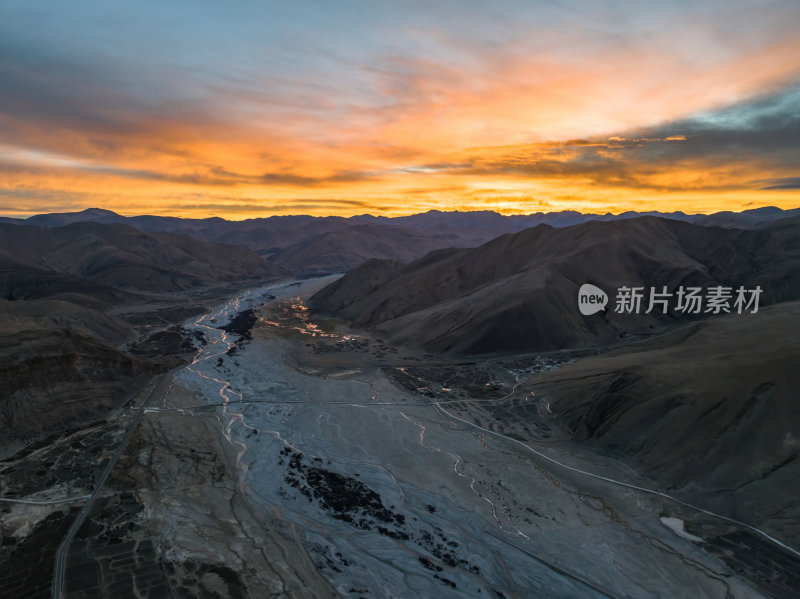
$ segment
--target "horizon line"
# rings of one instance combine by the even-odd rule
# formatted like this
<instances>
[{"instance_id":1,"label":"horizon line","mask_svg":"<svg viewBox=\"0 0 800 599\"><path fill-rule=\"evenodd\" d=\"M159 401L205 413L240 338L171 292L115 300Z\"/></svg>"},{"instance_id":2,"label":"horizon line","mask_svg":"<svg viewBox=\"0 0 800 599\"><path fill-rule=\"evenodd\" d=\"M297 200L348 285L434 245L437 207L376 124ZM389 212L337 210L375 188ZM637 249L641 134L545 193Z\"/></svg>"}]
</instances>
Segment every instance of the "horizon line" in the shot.
<instances>
[{"instance_id":1,"label":"horizon line","mask_svg":"<svg viewBox=\"0 0 800 599\"><path fill-rule=\"evenodd\" d=\"M519 217L539 215L572 213L584 216L620 216L626 214L633 214L644 215L650 214L695 216L700 215L708 216L718 214L741 214L758 210L771 209L787 212L794 210L800 210L800 205L793 208L781 208L772 204L768 204L740 210L727 210L707 211L701 210L688 212L680 210L666 211L656 209L639 211L635 210L629 210L598 212L587 212L569 209L561 210L543 210L532 212L521 212L505 213L501 211L486 209L465 210L461 209L445 210L434 208L424 211L405 214L396 214L391 216L371 214L367 212L348 216L334 214L316 215L306 213L274 214L268 216L237 219L228 218L214 214L206 216L178 216L170 214L154 214L150 213L134 214L124 214L116 211L94 206L72 211L31 213L26 216L14 216L4 213L0 214L0 218L24 221L40 216L75 215L92 211L104 212L127 219L143 217L166 218L175 218L183 220L209 220L216 219L231 222L241 222L274 218L308 217L317 219L328 218L339 218L347 220L365 217L392 220L431 213L450 214L491 213L504 217Z\"/></svg>"}]
</instances>

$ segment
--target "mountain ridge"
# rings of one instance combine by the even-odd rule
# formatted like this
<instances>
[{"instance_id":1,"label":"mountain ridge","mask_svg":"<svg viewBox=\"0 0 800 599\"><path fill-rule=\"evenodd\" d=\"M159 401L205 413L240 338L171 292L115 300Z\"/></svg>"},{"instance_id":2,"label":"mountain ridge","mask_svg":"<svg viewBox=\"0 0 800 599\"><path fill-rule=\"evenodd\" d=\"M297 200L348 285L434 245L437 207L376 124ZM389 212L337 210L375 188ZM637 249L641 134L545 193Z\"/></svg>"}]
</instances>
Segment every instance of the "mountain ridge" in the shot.
<instances>
[{"instance_id":1,"label":"mountain ridge","mask_svg":"<svg viewBox=\"0 0 800 599\"><path fill-rule=\"evenodd\" d=\"M800 298L800 228L791 223L750 230L701 226L649 216L617 221L601 222L593 221L560 230L543 224L517 233L503 235L475 248L438 253L404 265L375 262L365 264L318 292L309 302L313 310L343 318L356 327L373 328L398 343L422 346L431 351L473 354L522 351L543 351L598 343L605 344L628 335L651 334L682 320L674 314L616 314L613 310L613 293L605 312L585 318L577 310L577 291L582 283L591 283L609 292L623 285L666 286L672 291L680 286L741 285L752 288L759 284L764 291L761 300L764 305Z\"/></svg>"},{"instance_id":2,"label":"mountain ridge","mask_svg":"<svg viewBox=\"0 0 800 599\"><path fill-rule=\"evenodd\" d=\"M543 224L562 229L589 221L615 221L651 215L694 224L735 228L755 228L776 220L800 216L800 209L784 210L773 207L763 207L736 213L727 211L706 215L690 215L680 212L627 212L619 214L583 214L577 211L541 212L524 215L504 215L491 211L443 211L435 210L407 216L391 217L369 215L316 217L307 215L274 216L231 221L217 217L189 218L145 215L126 217L104 209L94 208L72 213L41 214L8 223L56 227L78 222L100 222L106 224L125 224L146 232L183 234L201 240L243 246L269 258L275 264L297 273L343 272L356 267L371 258L408 261L422 257L431 250L452 247L474 247L501 235Z\"/></svg>"}]
</instances>

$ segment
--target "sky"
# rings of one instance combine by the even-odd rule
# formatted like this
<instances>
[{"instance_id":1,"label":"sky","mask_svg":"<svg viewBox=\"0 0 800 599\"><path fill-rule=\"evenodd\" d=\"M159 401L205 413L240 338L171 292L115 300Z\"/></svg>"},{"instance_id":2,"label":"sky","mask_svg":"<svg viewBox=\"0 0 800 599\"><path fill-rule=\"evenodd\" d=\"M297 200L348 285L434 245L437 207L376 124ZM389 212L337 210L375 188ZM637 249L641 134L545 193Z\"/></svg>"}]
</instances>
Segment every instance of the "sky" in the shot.
<instances>
[{"instance_id":1,"label":"sky","mask_svg":"<svg viewBox=\"0 0 800 599\"><path fill-rule=\"evenodd\" d=\"M547 0L477 2L468 0L340 1L186 0L88 1L0 0L0 215L17 216L101 207L127 215L148 214L239 219L280 214L347 215L367 213L390 216L431 210L494 210L508 214L571 209L589 212L640 210L707 212L800 204L800 1L714 1Z\"/></svg>"}]
</instances>

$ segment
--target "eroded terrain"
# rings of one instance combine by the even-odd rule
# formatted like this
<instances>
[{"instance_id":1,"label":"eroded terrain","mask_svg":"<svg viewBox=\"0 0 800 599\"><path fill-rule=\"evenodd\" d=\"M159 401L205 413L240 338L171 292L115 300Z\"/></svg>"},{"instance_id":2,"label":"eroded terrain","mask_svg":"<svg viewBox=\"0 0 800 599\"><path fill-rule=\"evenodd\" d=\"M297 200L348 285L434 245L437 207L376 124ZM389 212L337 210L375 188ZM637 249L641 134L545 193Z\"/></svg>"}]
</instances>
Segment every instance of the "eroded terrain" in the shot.
<instances>
[{"instance_id":1,"label":"eroded terrain","mask_svg":"<svg viewBox=\"0 0 800 599\"><path fill-rule=\"evenodd\" d=\"M302 298L325 280L256 289L182 325L179 344L191 344L196 354L187 366L174 370L149 396L138 398L116 423L93 428L3 464L5 496L65 499L67 493L88 493L136 411L142 416L68 550L63 588L65 597L540 597L783 597L798 589L796 558L762 539L772 577L752 562L743 563L731 549L744 531L668 504L660 496L638 490L656 487L625 463L572 442L536 391L536 377L576 358L568 354L531 355L510 359L454 362L392 346L379 339L348 331L338 322L312 319ZM46 505L11 504L2 514L4 563L49 564L82 502ZM14 473L31 458L54 463L36 485ZM50 579L44 579L29 596L49 596ZM81 477L81 485L58 477L63 468ZM30 529L9 534L15 523L28 521ZM620 486L582 472L633 485Z\"/></svg>"}]
</instances>

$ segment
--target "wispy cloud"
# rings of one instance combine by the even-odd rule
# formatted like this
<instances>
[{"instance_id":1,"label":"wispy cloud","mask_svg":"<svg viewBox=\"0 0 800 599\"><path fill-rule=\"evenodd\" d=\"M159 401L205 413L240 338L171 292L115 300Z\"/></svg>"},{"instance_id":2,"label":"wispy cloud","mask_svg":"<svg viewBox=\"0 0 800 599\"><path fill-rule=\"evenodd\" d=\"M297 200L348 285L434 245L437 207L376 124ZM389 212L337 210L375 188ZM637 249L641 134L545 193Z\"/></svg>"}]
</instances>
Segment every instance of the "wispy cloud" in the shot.
<instances>
[{"instance_id":1,"label":"wispy cloud","mask_svg":"<svg viewBox=\"0 0 800 599\"><path fill-rule=\"evenodd\" d=\"M794 179L777 179L778 183L765 187L753 184L753 173L796 171L800 147L800 88L791 88L778 94L759 98L711 113L676 121L651 128L604 137L577 140L555 141L525 145L481 148L465 154L465 163L452 165L447 169L454 174L494 177L505 175L534 179L582 180L593 186L624 187L663 190L720 190L762 188L766 189L789 188Z\"/></svg>"},{"instance_id":2,"label":"wispy cloud","mask_svg":"<svg viewBox=\"0 0 800 599\"><path fill-rule=\"evenodd\" d=\"M0 188L18 197L21 209L47 208L66 196L104 201L110 209L142 204L156 211L173 210L172 197L204 197L191 204L221 210L220 194L262 198L264 209L294 202L295 208L344 213L364 206L314 203L313 197L351 199L377 210L406 210L429 206L469 207L498 197L527 207L530 198L555 205L621 205L675 200L670 194L721 193L730 202L744 202L746 193L783 189L782 200L789 203L798 166L800 53L800 3L787 1L641 4L572 0L556 3L509 2L465 9L459 2L342 4L334 11L326 4L217 3L153 2L107 5L80 0L71 3L45 2L9 4L0 23ZM25 197L25 189L40 189L40 198Z\"/></svg>"},{"instance_id":3,"label":"wispy cloud","mask_svg":"<svg viewBox=\"0 0 800 599\"><path fill-rule=\"evenodd\" d=\"M784 178L771 180L763 189L770 190L787 190L800 189L800 177L788 177Z\"/></svg>"}]
</instances>

